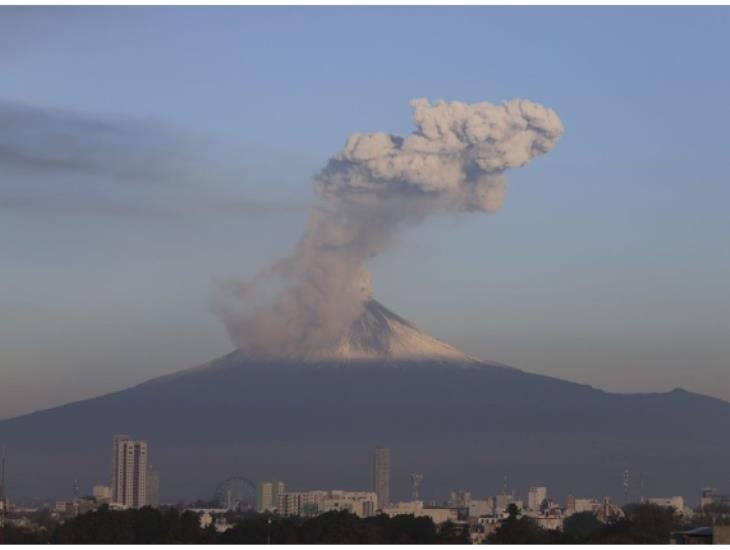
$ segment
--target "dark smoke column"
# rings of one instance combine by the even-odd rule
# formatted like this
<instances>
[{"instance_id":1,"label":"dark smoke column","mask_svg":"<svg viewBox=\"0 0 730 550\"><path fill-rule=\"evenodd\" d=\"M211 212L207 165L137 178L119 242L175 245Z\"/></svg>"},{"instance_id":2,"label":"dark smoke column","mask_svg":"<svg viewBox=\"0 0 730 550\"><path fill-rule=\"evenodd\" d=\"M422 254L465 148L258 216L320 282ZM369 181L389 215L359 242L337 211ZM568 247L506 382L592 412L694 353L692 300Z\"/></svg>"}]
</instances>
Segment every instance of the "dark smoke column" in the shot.
<instances>
[{"instance_id":1,"label":"dark smoke column","mask_svg":"<svg viewBox=\"0 0 730 550\"><path fill-rule=\"evenodd\" d=\"M376 447L373 457L373 490L377 495L379 509L383 509L389 506L390 502L389 490L390 470L390 448Z\"/></svg>"}]
</instances>

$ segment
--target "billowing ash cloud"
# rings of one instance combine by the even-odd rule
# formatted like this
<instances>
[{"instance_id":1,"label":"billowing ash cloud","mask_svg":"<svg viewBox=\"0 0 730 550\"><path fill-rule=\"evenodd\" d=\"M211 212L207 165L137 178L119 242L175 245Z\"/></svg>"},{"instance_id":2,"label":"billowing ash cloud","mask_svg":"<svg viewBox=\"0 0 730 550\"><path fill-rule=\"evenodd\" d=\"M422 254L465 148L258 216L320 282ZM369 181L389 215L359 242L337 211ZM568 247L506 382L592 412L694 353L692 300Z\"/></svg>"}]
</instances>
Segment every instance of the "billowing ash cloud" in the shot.
<instances>
[{"instance_id":1,"label":"billowing ash cloud","mask_svg":"<svg viewBox=\"0 0 730 550\"><path fill-rule=\"evenodd\" d=\"M506 184L503 174L507 169L525 165L533 158L551 150L563 132L563 126L555 112L531 101L515 99L496 106L486 102L474 104L417 99L411 102L415 132L405 137L382 133L354 134L349 137L343 150L334 155L316 179L315 189L321 203L312 209L306 231L292 254L262 272L250 283L230 282L220 289L216 306L235 345L255 352L285 354L325 349L337 345L360 313L371 292L370 279L364 263L388 247L400 225L419 221L430 215L447 211L494 212L500 208L504 200Z\"/></svg>"}]
</instances>

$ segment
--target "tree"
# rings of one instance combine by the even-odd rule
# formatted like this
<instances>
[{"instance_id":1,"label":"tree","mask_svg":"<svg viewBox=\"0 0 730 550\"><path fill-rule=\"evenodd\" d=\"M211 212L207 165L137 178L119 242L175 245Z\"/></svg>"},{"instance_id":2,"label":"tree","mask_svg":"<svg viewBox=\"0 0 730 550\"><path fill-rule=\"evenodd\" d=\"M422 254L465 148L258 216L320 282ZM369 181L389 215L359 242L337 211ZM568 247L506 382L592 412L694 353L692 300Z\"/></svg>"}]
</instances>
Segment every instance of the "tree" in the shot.
<instances>
[{"instance_id":1,"label":"tree","mask_svg":"<svg viewBox=\"0 0 730 550\"><path fill-rule=\"evenodd\" d=\"M468 526L464 525L458 525L450 521L447 521L439 526L438 531L438 543L443 544L469 544L470 542Z\"/></svg>"},{"instance_id":2,"label":"tree","mask_svg":"<svg viewBox=\"0 0 730 550\"><path fill-rule=\"evenodd\" d=\"M602 531L604 526L596 517L593 512L588 511L575 513L566 518L563 523L563 533L577 543L588 543Z\"/></svg>"},{"instance_id":3,"label":"tree","mask_svg":"<svg viewBox=\"0 0 730 550\"><path fill-rule=\"evenodd\" d=\"M546 530L542 529L531 519L526 516L518 517L520 512L519 508L513 503L509 505L507 510L508 516L493 533L488 536L485 542L492 544L547 544L553 542L554 537Z\"/></svg>"},{"instance_id":4,"label":"tree","mask_svg":"<svg viewBox=\"0 0 730 550\"><path fill-rule=\"evenodd\" d=\"M433 521L428 517L415 517L412 515L399 515L392 517L382 514L374 518L369 518L369 521L378 524L382 530L384 539L381 543L388 544L433 544L439 541L439 534Z\"/></svg>"}]
</instances>

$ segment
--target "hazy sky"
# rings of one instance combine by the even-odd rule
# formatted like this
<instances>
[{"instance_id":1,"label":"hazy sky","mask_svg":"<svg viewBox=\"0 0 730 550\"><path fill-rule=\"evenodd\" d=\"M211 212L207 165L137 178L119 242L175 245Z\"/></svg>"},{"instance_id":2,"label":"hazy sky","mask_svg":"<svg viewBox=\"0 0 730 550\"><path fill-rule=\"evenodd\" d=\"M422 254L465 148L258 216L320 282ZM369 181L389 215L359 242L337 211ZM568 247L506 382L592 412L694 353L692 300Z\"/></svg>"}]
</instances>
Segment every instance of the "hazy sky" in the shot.
<instances>
[{"instance_id":1,"label":"hazy sky","mask_svg":"<svg viewBox=\"0 0 730 550\"><path fill-rule=\"evenodd\" d=\"M112 391L225 354L233 348L211 307L215 283L230 276L245 277L292 249L305 222L312 177L352 132L410 133L410 98L497 102L515 97L531 99L557 111L566 131L553 152L510 174L506 205L495 215L437 217L402 234L399 244L371 264L376 298L429 332L474 355L615 391L664 391L678 386L730 400L730 147L730 72L726 67L730 41L730 8L260 8L3 8L0 16L0 418Z\"/></svg>"}]
</instances>

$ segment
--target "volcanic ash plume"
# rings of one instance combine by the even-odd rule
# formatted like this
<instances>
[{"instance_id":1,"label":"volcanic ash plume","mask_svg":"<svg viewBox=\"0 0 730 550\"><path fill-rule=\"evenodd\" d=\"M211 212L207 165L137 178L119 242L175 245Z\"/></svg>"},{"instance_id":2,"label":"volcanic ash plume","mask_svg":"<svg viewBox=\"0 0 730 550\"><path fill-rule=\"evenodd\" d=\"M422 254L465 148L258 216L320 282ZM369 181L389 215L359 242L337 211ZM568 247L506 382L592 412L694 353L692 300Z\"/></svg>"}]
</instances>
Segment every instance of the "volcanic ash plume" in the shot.
<instances>
[{"instance_id":1,"label":"volcanic ash plume","mask_svg":"<svg viewBox=\"0 0 730 550\"><path fill-rule=\"evenodd\" d=\"M504 199L506 184L503 174L507 169L524 165L536 156L550 151L563 132L562 123L554 111L527 100L514 99L497 106L486 102L474 104L417 99L411 102L415 132L405 137L383 133L353 134L348 138L343 150L334 155L316 178L315 191L320 200L311 210L306 230L292 254L263 271L252 282L230 282L220 289L216 306L235 346L254 352L278 355L304 353L337 347L361 312L371 293L370 278L364 263L388 247L400 225L417 222L438 212L459 211L491 213L499 209Z\"/></svg>"}]
</instances>

